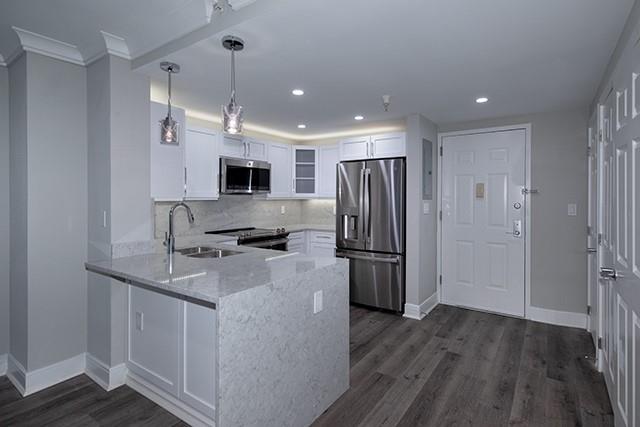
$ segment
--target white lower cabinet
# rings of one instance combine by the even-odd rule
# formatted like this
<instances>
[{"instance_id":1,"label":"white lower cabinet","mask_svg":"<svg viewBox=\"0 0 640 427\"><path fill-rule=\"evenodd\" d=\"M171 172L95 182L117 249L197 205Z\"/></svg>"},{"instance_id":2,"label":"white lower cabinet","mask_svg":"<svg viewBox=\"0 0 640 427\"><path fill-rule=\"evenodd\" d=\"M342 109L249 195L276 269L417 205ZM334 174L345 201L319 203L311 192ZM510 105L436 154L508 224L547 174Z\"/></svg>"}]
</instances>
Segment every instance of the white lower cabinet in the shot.
<instances>
[{"instance_id":1,"label":"white lower cabinet","mask_svg":"<svg viewBox=\"0 0 640 427\"><path fill-rule=\"evenodd\" d=\"M289 237L288 250L290 252L296 252L304 254L308 253L307 252L307 246L306 231L290 233Z\"/></svg>"},{"instance_id":2,"label":"white lower cabinet","mask_svg":"<svg viewBox=\"0 0 640 427\"><path fill-rule=\"evenodd\" d=\"M311 231L306 230L289 234L289 241L288 250L291 252L296 252L312 256L329 257L335 257L335 233L331 232Z\"/></svg>"},{"instance_id":3,"label":"white lower cabinet","mask_svg":"<svg viewBox=\"0 0 640 427\"><path fill-rule=\"evenodd\" d=\"M197 411L210 419L215 419L217 378L216 372L217 315L214 309L188 302L134 286L129 286L129 329L127 367L144 386L161 390L188 407Z\"/></svg>"}]
</instances>

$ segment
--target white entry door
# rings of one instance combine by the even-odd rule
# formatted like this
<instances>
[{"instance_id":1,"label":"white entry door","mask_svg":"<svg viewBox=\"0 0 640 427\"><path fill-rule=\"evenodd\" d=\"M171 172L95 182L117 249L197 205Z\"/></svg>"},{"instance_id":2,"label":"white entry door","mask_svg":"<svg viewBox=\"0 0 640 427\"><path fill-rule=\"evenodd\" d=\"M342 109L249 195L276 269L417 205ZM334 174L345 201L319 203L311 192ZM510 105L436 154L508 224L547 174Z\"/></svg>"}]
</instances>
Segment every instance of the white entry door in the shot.
<instances>
[{"instance_id":1,"label":"white entry door","mask_svg":"<svg viewBox=\"0 0 640 427\"><path fill-rule=\"evenodd\" d=\"M586 253L588 270L587 274L588 280L588 304L589 308L588 329L592 335L594 346L598 347L598 340L601 336L602 322L602 285L599 279L598 240L598 194L599 189L598 180L598 114L596 110L589 123L588 134L588 218L587 248ZM601 371L601 352L596 350L596 365Z\"/></svg>"},{"instance_id":2,"label":"white entry door","mask_svg":"<svg viewBox=\"0 0 640 427\"><path fill-rule=\"evenodd\" d=\"M601 229L601 276L605 287L604 346L604 374L616 419L616 425L628 427L640 426L640 318L640 212L640 45L630 44L613 78L612 90L601 108L602 123L601 160L603 195Z\"/></svg>"},{"instance_id":3,"label":"white entry door","mask_svg":"<svg viewBox=\"0 0 640 427\"><path fill-rule=\"evenodd\" d=\"M525 228L526 211L524 190L526 181L526 128L502 131L443 136L442 184L442 299L444 303L518 316L524 316L525 298Z\"/></svg>"}]
</instances>

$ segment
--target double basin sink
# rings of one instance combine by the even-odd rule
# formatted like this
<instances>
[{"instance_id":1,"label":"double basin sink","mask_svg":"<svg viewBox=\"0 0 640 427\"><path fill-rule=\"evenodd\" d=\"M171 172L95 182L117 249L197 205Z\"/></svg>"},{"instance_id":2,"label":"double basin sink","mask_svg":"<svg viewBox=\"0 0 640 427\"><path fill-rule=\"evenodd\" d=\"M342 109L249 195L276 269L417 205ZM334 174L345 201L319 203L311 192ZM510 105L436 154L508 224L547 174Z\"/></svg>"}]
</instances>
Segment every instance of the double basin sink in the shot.
<instances>
[{"instance_id":1,"label":"double basin sink","mask_svg":"<svg viewBox=\"0 0 640 427\"><path fill-rule=\"evenodd\" d=\"M192 247L180 249L176 249L176 252L188 257L193 258L221 258L235 255L244 253L243 252L226 249L204 246L195 246L197 247Z\"/></svg>"}]
</instances>

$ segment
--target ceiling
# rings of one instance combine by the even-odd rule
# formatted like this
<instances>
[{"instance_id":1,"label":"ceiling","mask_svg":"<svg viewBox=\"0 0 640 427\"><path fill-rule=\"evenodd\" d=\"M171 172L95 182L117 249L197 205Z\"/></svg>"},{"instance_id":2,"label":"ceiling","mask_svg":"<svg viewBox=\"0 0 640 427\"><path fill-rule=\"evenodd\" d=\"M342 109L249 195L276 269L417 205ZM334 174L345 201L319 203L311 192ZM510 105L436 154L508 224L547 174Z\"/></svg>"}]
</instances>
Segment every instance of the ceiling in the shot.
<instances>
[{"instance_id":1,"label":"ceiling","mask_svg":"<svg viewBox=\"0 0 640 427\"><path fill-rule=\"evenodd\" d=\"M220 47L220 38L229 32L244 38L247 48L237 56L238 101L245 107L246 122L289 134L294 139L311 139L373 123L397 120L414 113L421 113L438 124L589 106L633 4L633 0L395 0L306 0L273 2L271 13L252 15L232 28L163 57L179 63L183 70L174 80L174 103L194 112L216 115L229 95L229 53ZM206 24L205 0L111 0L107 2L95 0L19 0L0 6L0 54L9 55L18 40L9 27L13 25L79 46L85 59L104 46L98 29L123 37L135 57ZM154 96L162 99L167 78L154 61L137 69L151 76ZM393 96L390 111L384 113L381 100L383 93ZM478 106L474 101L479 96L489 96L489 102ZM304 97L291 96L292 88L305 89ZM366 119L358 124L352 118L359 113ZM305 130L296 129L299 122L308 125Z\"/></svg>"}]
</instances>

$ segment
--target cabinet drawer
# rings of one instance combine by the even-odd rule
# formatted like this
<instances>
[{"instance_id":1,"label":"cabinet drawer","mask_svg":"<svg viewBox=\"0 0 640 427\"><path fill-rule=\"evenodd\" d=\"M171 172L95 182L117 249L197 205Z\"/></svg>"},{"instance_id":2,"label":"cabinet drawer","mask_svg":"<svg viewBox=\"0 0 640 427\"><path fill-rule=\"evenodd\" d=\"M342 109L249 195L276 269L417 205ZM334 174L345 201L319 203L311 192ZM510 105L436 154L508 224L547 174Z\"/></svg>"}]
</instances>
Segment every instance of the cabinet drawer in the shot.
<instances>
[{"instance_id":1,"label":"cabinet drawer","mask_svg":"<svg viewBox=\"0 0 640 427\"><path fill-rule=\"evenodd\" d=\"M311 231L310 234L310 239L311 243L319 243L330 244L335 247L335 233L331 232L327 232Z\"/></svg>"}]
</instances>

